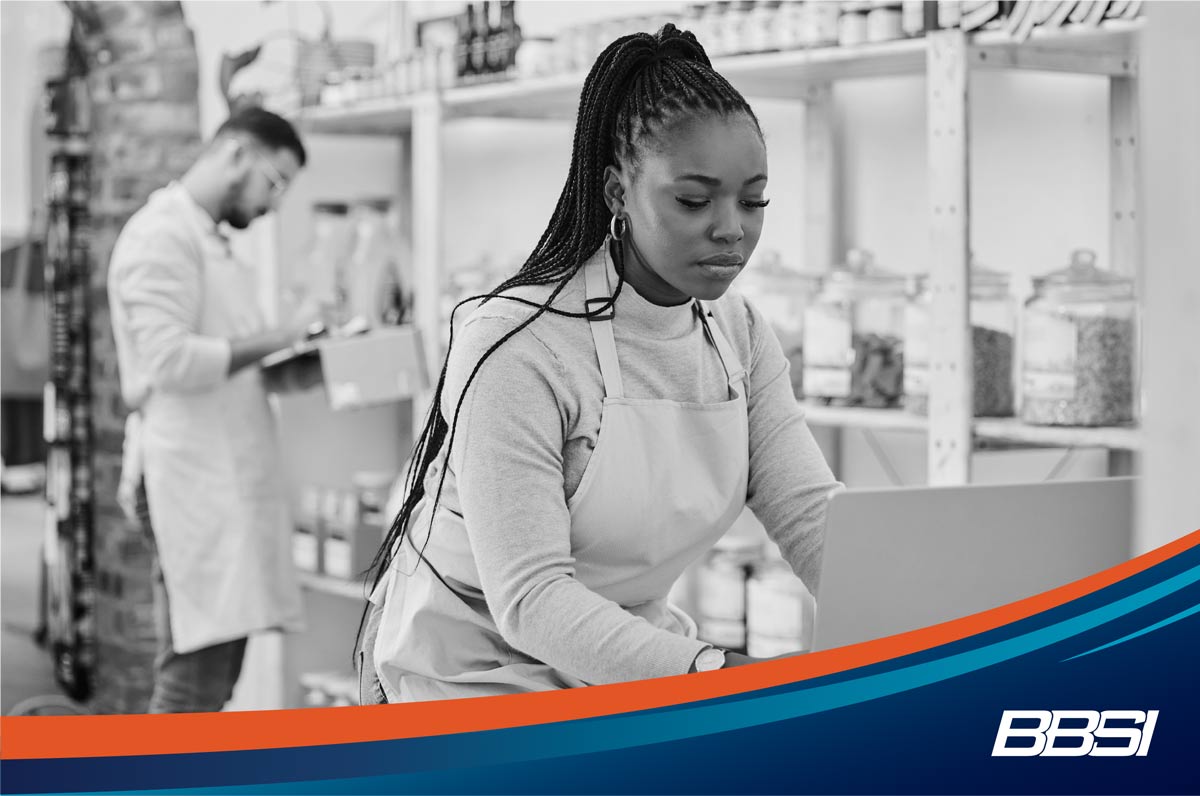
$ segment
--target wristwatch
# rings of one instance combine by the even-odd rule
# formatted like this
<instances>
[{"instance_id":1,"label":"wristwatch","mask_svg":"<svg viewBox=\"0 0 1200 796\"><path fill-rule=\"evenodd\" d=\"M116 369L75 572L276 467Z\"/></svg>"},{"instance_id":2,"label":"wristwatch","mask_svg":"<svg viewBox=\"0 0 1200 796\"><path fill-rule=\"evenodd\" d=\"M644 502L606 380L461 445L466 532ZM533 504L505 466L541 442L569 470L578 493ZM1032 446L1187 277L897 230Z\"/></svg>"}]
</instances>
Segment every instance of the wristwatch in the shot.
<instances>
[{"instance_id":1,"label":"wristwatch","mask_svg":"<svg viewBox=\"0 0 1200 796\"><path fill-rule=\"evenodd\" d=\"M707 647L699 653L695 659L694 663L695 671L700 672L714 671L724 667L726 660L725 651L719 648L713 647Z\"/></svg>"}]
</instances>

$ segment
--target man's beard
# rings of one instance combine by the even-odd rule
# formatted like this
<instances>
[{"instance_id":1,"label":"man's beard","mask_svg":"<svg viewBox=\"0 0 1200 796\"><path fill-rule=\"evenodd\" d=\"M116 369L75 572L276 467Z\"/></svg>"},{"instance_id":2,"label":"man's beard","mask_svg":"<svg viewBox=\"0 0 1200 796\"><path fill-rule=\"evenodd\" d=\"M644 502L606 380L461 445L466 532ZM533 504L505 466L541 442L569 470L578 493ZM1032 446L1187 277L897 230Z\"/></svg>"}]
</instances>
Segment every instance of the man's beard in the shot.
<instances>
[{"instance_id":1,"label":"man's beard","mask_svg":"<svg viewBox=\"0 0 1200 796\"><path fill-rule=\"evenodd\" d=\"M236 230L245 230L254 219L247 211L242 204L242 200L248 179L248 175L229 187L226 195L223 209L220 219Z\"/></svg>"}]
</instances>

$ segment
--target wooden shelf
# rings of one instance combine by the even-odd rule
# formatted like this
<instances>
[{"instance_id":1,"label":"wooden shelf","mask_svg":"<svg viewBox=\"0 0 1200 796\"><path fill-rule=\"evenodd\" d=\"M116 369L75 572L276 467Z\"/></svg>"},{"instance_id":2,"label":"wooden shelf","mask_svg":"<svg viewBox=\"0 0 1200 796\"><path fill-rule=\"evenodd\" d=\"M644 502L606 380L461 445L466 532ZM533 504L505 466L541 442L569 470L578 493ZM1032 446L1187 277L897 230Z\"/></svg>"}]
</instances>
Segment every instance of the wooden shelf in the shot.
<instances>
[{"instance_id":1,"label":"wooden shelf","mask_svg":"<svg viewBox=\"0 0 1200 796\"><path fill-rule=\"evenodd\" d=\"M365 600L367 596L367 585L363 580L357 579L350 581L340 578L309 572L301 571L299 575L301 586L307 589L354 600Z\"/></svg>"},{"instance_id":2,"label":"wooden shelf","mask_svg":"<svg viewBox=\"0 0 1200 796\"><path fill-rule=\"evenodd\" d=\"M873 430L926 432L928 428L928 421L926 417L913 414L902 409L877 409L857 407L826 406L821 404L803 401L799 404L804 410L809 425L855 428Z\"/></svg>"},{"instance_id":3,"label":"wooden shelf","mask_svg":"<svg viewBox=\"0 0 1200 796\"><path fill-rule=\"evenodd\" d=\"M1100 427L1094 428L1074 427L1036 426L1026 424L1015 418L981 418L974 421L974 433L977 438L998 440L1046 446L1077 447L1091 447L1132 450L1140 450L1145 439L1142 432L1138 427Z\"/></svg>"},{"instance_id":4,"label":"wooden shelf","mask_svg":"<svg viewBox=\"0 0 1200 796\"><path fill-rule=\"evenodd\" d=\"M926 69L928 42L922 38L840 47L826 47L719 57L713 65L749 98L807 99L812 85L845 80L923 74ZM1110 21L1095 29L1036 30L1028 42L1015 44L1004 31L986 31L973 35L969 50L970 66L975 69L1023 69L1083 74L1130 75L1136 72L1135 35L1142 25L1136 21ZM461 86L439 92L448 118L574 119L585 74L571 74ZM315 107L302 110L295 119L309 133L334 134L395 135L411 130L417 95L366 100L342 107Z\"/></svg>"},{"instance_id":5,"label":"wooden shelf","mask_svg":"<svg viewBox=\"0 0 1200 796\"><path fill-rule=\"evenodd\" d=\"M1132 426L1095 428L1042 426L1029 425L1015 418L976 418L973 423L974 436L978 439L1003 441L1050 447L1092 447L1131 450L1140 450L1145 440L1141 429ZM813 426L829 426L870 430L928 432L928 419L899 409L879 409L827 406L801 401L808 423Z\"/></svg>"}]
</instances>

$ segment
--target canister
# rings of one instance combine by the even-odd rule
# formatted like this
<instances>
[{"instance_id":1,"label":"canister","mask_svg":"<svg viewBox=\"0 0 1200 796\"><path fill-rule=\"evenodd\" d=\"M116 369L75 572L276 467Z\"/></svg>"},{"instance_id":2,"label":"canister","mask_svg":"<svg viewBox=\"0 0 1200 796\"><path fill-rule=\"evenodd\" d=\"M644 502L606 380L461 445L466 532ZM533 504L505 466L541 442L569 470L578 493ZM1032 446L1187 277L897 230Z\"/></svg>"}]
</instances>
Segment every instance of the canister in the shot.
<instances>
[{"instance_id":1,"label":"canister","mask_svg":"<svg viewBox=\"0 0 1200 796\"><path fill-rule=\"evenodd\" d=\"M755 566L747 585L747 614L748 654L754 657L772 657L786 653L804 651L810 649L815 615L815 601L802 582L781 558L773 556Z\"/></svg>"},{"instance_id":2,"label":"canister","mask_svg":"<svg viewBox=\"0 0 1200 796\"><path fill-rule=\"evenodd\" d=\"M821 274L800 271L784 265L778 251L763 252L738 279L735 286L766 319L779 340L790 365L790 377L796 398L803 398L804 337L804 313L818 292L821 284Z\"/></svg>"},{"instance_id":3,"label":"canister","mask_svg":"<svg viewBox=\"0 0 1200 796\"><path fill-rule=\"evenodd\" d=\"M1016 324L1016 302L1010 291L1010 276L1006 273L981 267L972 263L970 282L970 316L974 382L974 415L978 417L1010 417L1014 410L1014 383ZM904 406L915 414L926 414L928 405L930 348L932 335L932 296L929 277L925 274L913 277L911 294L905 310Z\"/></svg>"},{"instance_id":4,"label":"canister","mask_svg":"<svg viewBox=\"0 0 1200 796\"><path fill-rule=\"evenodd\" d=\"M1107 426L1135 420L1136 366L1139 315L1132 278L1098 268L1093 250L1081 248L1072 252L1068 267L1033 279L1034 293L1025 305L1022 316L1022 420L1031 424L1071 426Z\"/></svg>"},{"instance_id":5,"label":"canister","mask_svg":"<svg viewBox=\"0 0 1200 796\"><path fill-rule=\"evenodd\" d=\"M876 266L872 253L863 249L852 249L847 255L845 263L836 267L823 277L821 290L805 310L803 388L806 399L837 405L887 408L899 406L903 393L903 346L906 279L903 275Z\"/></svg>"},{"instance_id":6,"label":"canister","mask_svg":"<svg viewBox=\"0 0 1200 796\"><path fill-rule=\"evenodd\" d=\"M301 570L317 573L321 573L321 493L318 487L307 483L300 488L298 505L295 517L295 527L292 539L293 560L296 567Z\"/></svg>"},{"instance_id":7,"label":"canister","mask_svg":"<svg viewBox=\"0 0 1200 796\"><path fill-rule=\"evenodd\" d=\"M751 566L761 558L762 547L759 541L736 537L725 537L709 553L699 571L697 580L698 598L698 633L700 638L724 649L742 652L746 650L746 588Z\"/></svg>"}]
</instances>

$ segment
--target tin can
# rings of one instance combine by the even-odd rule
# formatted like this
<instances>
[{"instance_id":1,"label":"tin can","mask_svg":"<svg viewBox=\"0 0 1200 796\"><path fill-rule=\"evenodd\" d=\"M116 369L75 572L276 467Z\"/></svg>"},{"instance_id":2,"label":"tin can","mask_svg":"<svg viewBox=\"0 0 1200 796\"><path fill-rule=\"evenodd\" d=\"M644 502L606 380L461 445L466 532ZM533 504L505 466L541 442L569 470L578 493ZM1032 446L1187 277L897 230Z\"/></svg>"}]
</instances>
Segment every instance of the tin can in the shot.
<instances>
[{"instance_id":1,"label":"tin can","mask_svg":"<svg viewBox=\"0 0 1200 796\"><path fill-rule=\"evenodd\" d=\"M725 649L744 652L746 647L746 633L747 585L751 566L761 558L761 545L754 541L735 540L721 540L725 544L710 551L698 573L698 633L701 638Z\"/></svg>"},{"instance_id":2,"label":"tin can","mask_svg":"<svg viewBox=\"0 0 1200 796\"><path fill-rule=\"evenodd\" d=\"M815 608L811 595L783 560L777 559L762 563L756 567L747 584L747 619L748 637L753 643L749 648L749 654L756 657L770 657L787 652L803 651L810 647Z\"/></svg>"}]
</instances>

